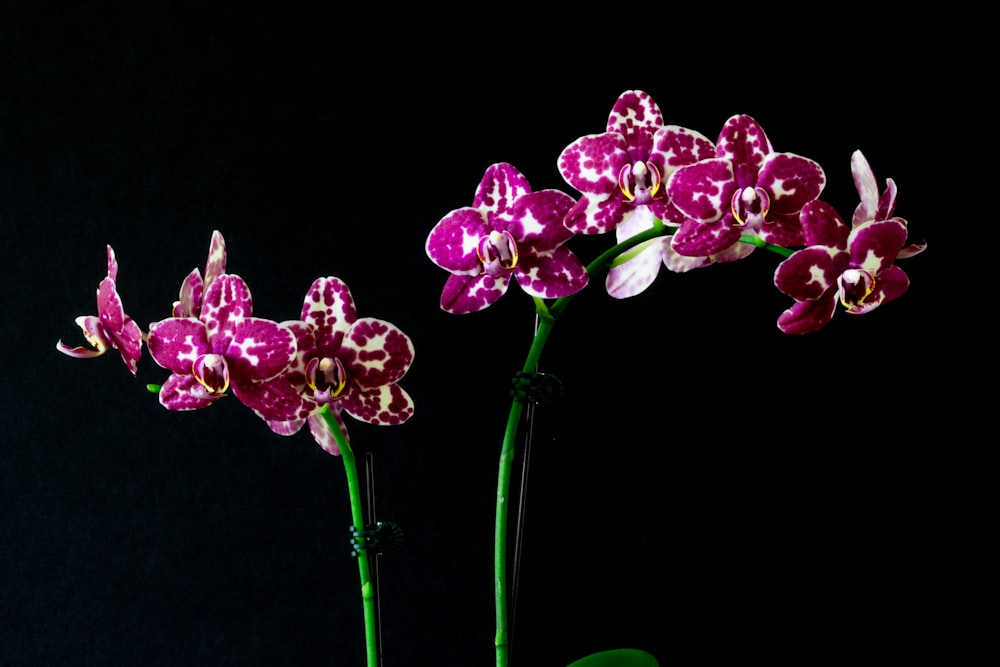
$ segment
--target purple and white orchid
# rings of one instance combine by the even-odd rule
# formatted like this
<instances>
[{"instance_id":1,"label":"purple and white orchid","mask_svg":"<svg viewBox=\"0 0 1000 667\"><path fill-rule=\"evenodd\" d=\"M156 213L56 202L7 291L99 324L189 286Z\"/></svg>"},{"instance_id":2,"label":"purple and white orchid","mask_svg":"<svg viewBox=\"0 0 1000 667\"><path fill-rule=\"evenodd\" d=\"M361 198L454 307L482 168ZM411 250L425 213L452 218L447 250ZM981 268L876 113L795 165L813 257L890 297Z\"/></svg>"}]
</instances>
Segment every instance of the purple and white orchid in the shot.
<instances>
[{"instance_id":1,"label":"purple and white orchid","mask_svg":"<svg viewBox=\"0 0 1000 667\"><path fill-rule=\"evenodd\" d=\"M301 398L287 384L275 380L294 360L296 352L295 336L288 325L252 316L252 300L249 288L240 276L229 274L217 275L204 294L199 316L172 317L150 324L147 345L155 363L173 372L159 391L159 402L169 410L191 410L207 407L225 395L230 387L240 401L258 413L274 419L288 419L301 411Z\"/></svg>"},{"instance_id":2,"label":"purple and white orchid","mask_svg":"<svg viewBox=\"0 0 1000 667\"><path fill-rule=\"evenodd\" d=\"M909 280L905 272L893 263L898 259L915 255L927 248L925 243L906 246L907 224L903 218L894 216L896 193L894 181L887 179L887 189L880 195L874 175L866 159L859 150L852 155L852 169L860 201L853 214L851 229L847 226L831 205L821 200L814 200L803 207L800 217L806 247L793 253L776 268L774 282L777 288L797 302L779 316L778 327L785 333L802 334L815 332L831 322L838 299L849 314L864 314L902 295L908 288Z\"/></svg>"},{"instance_id":3,"label":"purple and white orchid","mask_svg":"<svg viewBox=\"0 0 1000 667\"><path fill-rule=\"evenodd\" d=\"M450 272L440 299L441 308L448 312L462 314L482 310L498 300L507 290L512 276L528 295L539 298L557 298L574 294L585 287L589 279L585 267L576 255L562 245L574 235L563 224L563 219L575 202L568 194L552 189L533 192L527 179L513 165L498 162L488 167L477 189L472 205L451 211L438 222L427 237L424 250L435 264Z\"/></svg>"},{"instance_id":4,"label":"purple and white orchid","mask_svg":"<svg viewBox=\"0 0 1000 667\"><path fill-rule=\"evenodd\" d=\"M666 181L677 168L715 156L714 144L701 133L675 125L664 125L661 110L651 96L639 89L621 93L610 113L605 132L581 137L565 148L559 157L558 166L565 181L581 192L581 198L568 214L565 223L570 230L582 234L595 234L615 230L617 242L621 243L653 227L657 220L669 226L677 226L685 218L671 203L665 187ZM627 298L644 291L656 278L662 265L675 272L683 272L712 263L707 257L693 258L680 255L671 248L671 234L644 242L616 260L606 276L606 290L614 298Z\"/></svg>"},{"instance_id":5,"label":"purple and white orchid","mask_svg":"<svg viewBox=\"0 0 1000 667\"><path fill-rule=\"evenodd\" d=\"M805 245L798 215L805 204L819 197L827 181L819 163L792 153L775 152L765 132L755 119L747 115L734 115L725 122L716 144L716 157L678 168L668 179L667 190L673 204L687 217L672 239L673 248L682 255L694 257L710 256L716 262L734 261L749 255L755 248L753 244L740 243L740 236L754 233L765 242L787 247Z\"/></svg>"},{"instance_id":6,"label":"purple and white orchid","mask_svg":"<svg viewBox=\"0 0 1000 667\"><path fill-rule=\"evenodd\" d=\"M113 248L107 244L107 272L97 288L97 301L98 315L81 316L76 318L75 322L81 329L86 340L92 347L69 346L59 340L55 346L58 351L75 358L93 358L103 355L110 349L118 350L129 371L136 376L138 362L141 356L142 332L139 326L125 313L123 303L117 291L118 262Z\"/></svg>"},{"instance_id":7,"label":"purple and white orchid","mask_svg":"<svg viewBox=\"0 0 1000 667\"><path fill-rule=\"evenodd\" d=\"M348 435L342 411L364 422L379 425L396 425L405 422L414 412L413 402L408 393L397 384L412 364L414 353L412 342L399 328L388 322L372 318L358 318L354 300L346 284L338 278L328 277L315 280L304 299L300 321L289 324L296 337L298 350L294 360L281 378L302 397L302 409L291 419L265 419L272 430L282 436L297 433L307 421L315 441L329 454L340 455L340 448L327 422L320 413L323 406L328 404L346 439Z\"/></svg>"}]
</instances>

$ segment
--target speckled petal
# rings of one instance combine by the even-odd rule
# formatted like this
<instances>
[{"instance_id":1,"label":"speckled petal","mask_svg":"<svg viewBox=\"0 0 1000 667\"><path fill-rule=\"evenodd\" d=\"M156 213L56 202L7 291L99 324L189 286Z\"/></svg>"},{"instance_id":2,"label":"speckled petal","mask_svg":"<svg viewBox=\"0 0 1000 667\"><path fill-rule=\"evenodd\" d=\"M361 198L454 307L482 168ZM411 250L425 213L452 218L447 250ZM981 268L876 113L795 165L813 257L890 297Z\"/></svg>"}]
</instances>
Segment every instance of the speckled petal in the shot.
<instances>
[{"instance_id":1,"label":"speckled petal","mask_svg":"<svg viewBox=\"0 0 1000 667\"><path fill-rule=\"evenodd\" d=\"M158 365L178 374L191 374L193 365L198 356L212 351L205 326L200 320L193 318L169 318L150 324L147 344L150 354Z\"/></svg>"},{"instance_id":2,"label":"speckled petal","mask_svg":"<svg viewBox=\"0 0 1000 667\"><path fill-rule=\"evenodd\" d=\"M125 314L122 302L117 292L115 281L110 278L105 278L99 283L97 297L98 313L102 324L106 332L112 336L122 332L125 321Z\"/></svg>"},{"instance_id":3,"label":"speckled petal","mask_svg":"<svg viewBox=\"0 0 1000 667\"><path fill-rule=\"evenodd\" d=\"M396 384L389 384L363 391L353 392L340 403L346 412L356 419L375 425L397 425L403 423L411 417L414 411L413 401L406 391Z\"/></svg>"},{"instance_id":4,"label":"speckled petal","mask_svg":"<svg viewBox=\"0 0 1000 667\"><path fill-rule=\"evenodd\" d=\"M632 153L631 161L646 160L652 149L652 138L656 130L664 125L660 108L649 94L640 90L630 90L622 93L616 101L609 115L607 123L607 131L618 133L624 137Z\"/></svg>"},{"instance_id":5,"label":"speckled petal","mask_svg":"<svg viewBox=\"0 0 1000 667\"><path fill-rule=\"evenodd\" d=\"M117 348L124 362L132 374L136 376L138 362L141 357L142 333L138 325L131 318L126 317L122 332L113 336L113 343L115 348Z\"/></svg>"},{"instance_id":6,"label":"speckled petal","mask_svg":"<svg viewBox=\"0 0 1000 667\"><path fill-rule=\"evenodd\" d=\"M432 230L425 243L425 250L429 258L438 266L452 273L468 275L477 275L482 269L482 263L477 256L477 248L480 238L489 233L490 229L482 212L475 208L467 207L452 211L438 222Z\"/></svg>"},{"instance_id":7,"label":"speckled petal","mask_svg":"<svg viewBox=\"0 0 1000 667\"><path fill-rule=\"evenodd\" d=\"M667 183L668 193L673 203L686 217L699 222L710 223L720 219L730 211L732 198L737 186L734 176L732 162L725 159L709 159L678 168L670 177Z\"/></svg>"},{"instance_id":8,"label":"speckled petal","mask_svg":"<svg viewBox=\"0 0 1000 667\"><path fill-rule=\"evenodd\" d=\"M242 277L231 274L223 274L205 292L200 318L205 324L210 339L217 348L216 353L225 354L224 349L235 334L236 327L243 321L252 316L252 301L249 289Z\"/></svg>"},{"instance_id":9,"label":"speckled petal","mask_svg":"<svg viewBox=\"0 0 1000 667\"><path fill-rule=\"evenodd\" d=\"M159 401L162 406L170 410L183 411L200 409L210 406L223 396L219 394L209 394L193 375L173 373L164 383L159 393Z\"/></svg>"},{"instance_id":10,"label":"speckled petal","mask_svg":"<svg viewBox=\"0 0 1000 667\"><path fill-rule=\"evenodd\" d=\"M396 382L404 376L412 363L414 356L414 347L409 337L393 324L376 318L361 318L351 326L342 344L339 356L344 364L349 367L349 374L353 382L363 388L371 388Z\"/></svg>"},{"instance_id":11,"label":"speckled petal","mask_svg":"<svg viewBox=\"0 0 1000 667\"><path fill-rule=\"evenodd\" d=\"M473 207L488 215L508 211L519 197L532 191L528 181L519 170L509 163L496 163L488 167L477 189L473 202Z\"/></svg>"},{"instance_id":12,"label":"speckled petal","mask_svg":"<svg viewBox=\"0 0 1000 667\"><path fill-rule=\"evenodd\" d=\"M661 178L665 181L680 167L715 157L715 147L713 142L699 132L675 125L667 125L657 130L654 136L654 149L649 158L661 169Z\"/></svg>"},{"instance_id":13,"label":"speckled petal","mask_svg":"<svg viewBox=\"0 0 1000 667\"><path fill-rule=\"evenodd\" d=\"M706 257L718 254L737 243L742 233L741 228L730 226L728 217L717 221L705 223L689 220L682 224L672 237L672 248L680 254L691 257Z\"/></svg>"},{"instance_id":14,"label":"speckled petal","mask_svg":"<svg viewBox=\"0 0 1000 667\"><path fill-rule=\"evenodd\" d=\"M584 136L578 139L562 150L557 162L560 173L569 185L583 194L589 195L598 200L604 200L618 191L618 173L628 159L627 144L623 136L617 133L612 132Z\"/></svg>"},{"instance_id":15,"label":"speckled petal","mask_svg":"<svg viewBox=\"0 0 1000 667\"><path fill-rule=\"evenodd\" d=\"M606 233L616 229L635 208L626 203L622 197L613 197L606 199L584 195L578 201L567 213L563 223L567 229L576 234L590 235Z\"/></svg>"},{"instance_id":16,"label":"speckled petal","mask_svg":"<svg viewBox=\"0 0 1000 667\"><path fill-rule=\"evenodd\" d=\"M733 176L739 188L756 186L758 173L766 156L773 152L772 146L765 132L756 120L747 115L734 115L727 120L722 129L716 144L716 157L723 158L731 162L733 166Z\"/></svg>"},{"instance_id":17,"label":"speckled petal","mask_svg":"<svg viewBox=\"0 0 1000 667\"><path fill-rule=\"evenodd\" d=\"M233 384L244 384L248 381L263 381L277 377L294 361L296 354L295 338L289 328L271 320L250 317L241 321L233 328L233 335L227 347L221 352L229 364Z\"/></svg>"},{"instance_id":18,"label":"speckled petal","mask_svg":"<svg viewBox=\"0 0 1000 667\"><path fill-rule=\"evenodd\" d=\"M234 377L232 384L232 391L241 402L266 420L274 420L283 421L299 418L305 413L303 399L290 383L279 380L256 382Z\"/></svg>"},{"instance_id":19,"label":"speckled petal","mask_svg":"<svg viewBox=\"0 0 1000 667\"><path fill-rule=\"evenodd\" d=\"M770 153L765 159L759 171L755 185L762 188L770 194L770 210L773 215L782 215L797 214L806 203L819 197L825 186L826 180L825 174L820 165L813 160L789 153Z\"/></svg>"},{"instance_id":20,"label":"speckled petal","mask_svg":"<svg viewBox=\"0 0 1000 667\"><path fill-rule=\"evenodd\" d=\"M314 280L305 297L301 311L301 320L312 327L313 342L318 351L329 356L335 356L346 333L357 319L356 305L348 286L338 278L330 276ZM298 331L297 336L303 335Z\"/></svg>"},{"instance_id":21,"label":"speckled petal","mask_svg":"<svg viewBox=\"0 0 1000 667\"><path fill-rule=\"evenodd\" d=\"M482 274L477 276L450 275L446 281L440 301L441 308L447 312L458 314L463 314L480 311L495 302L507 291L510 279L508 275L494 277L487 274Z\"/></svg>"},{"instance_id":22,"label":"speckled petal","mask_svg":"<svg viewBox=\"0 0 1000 667\"><path fill-rule=\"evenodd\" d=\"M560 246L549 252L541 255L529 255L522 258L514 273L520 287L529 295L541 298L557 298L577 293L587 285L589 278L584 263L565 246Z\"/></svg>"},{"instance_id":23,"label":"speckled petal","mask_svg":"<svg viewBox=\"0 0 1000 667\"><path fill-rule=\"evenodd\" d=\"M549 189L527 194L517 200L510 212L510 222L507 229L514 237L522 254L529 253L541 254L557 247L573 237L573 233L563 225L563 218L576 202L571 196L561 191Z\"/></svg>"}]
</instances>

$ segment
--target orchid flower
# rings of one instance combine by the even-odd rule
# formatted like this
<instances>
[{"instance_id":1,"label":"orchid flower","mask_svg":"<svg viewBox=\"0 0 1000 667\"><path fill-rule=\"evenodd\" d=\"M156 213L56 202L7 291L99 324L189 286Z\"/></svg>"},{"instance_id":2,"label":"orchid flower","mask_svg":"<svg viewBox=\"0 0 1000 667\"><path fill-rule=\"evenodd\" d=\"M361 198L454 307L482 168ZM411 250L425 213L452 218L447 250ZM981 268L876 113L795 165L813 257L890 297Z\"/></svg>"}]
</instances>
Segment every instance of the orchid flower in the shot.
<instances>
[{"instance_id":1,"label":"orchid flower","mask_svg":"<svg viewBox=\"0 0 1000 667\"><path fill-rule=\"evenodd\" d=\"M172 313L174 317L192 317L196 318L200 316L203 296L217 277L225 273L227 256L225 241L220 231L215 230L212 235L208 257L206 262L204 275L196 268L185 278L179 292L179 300L174 302Z\"/></svg>"},{"instance_id":2,"label":"orchid flower","mask_svg":"<svg viewBox=\"0 0 1000 667\"><path fill-rule=\"evenodd\" d=\"M906 224L904 219L868 220L850 230L831 205L821 200L806 203L801 213L802 227L808 246L795 252L777 266L774 277L776 287L797 302L778 318L778 326L784 333L801 334L816 332L830 322L835 312L838 299L849 314L863 314L902 295L908 288L909 280L905 273L893 264L906 240Z\"/></svg>"},{"instance_id":3,"label":"orchid flower","mask_svg":"<svg viewBox=\"0 0 1000 667\"><path fill-rule=\"evenodd\" d=\"M757 246L739 243L742 235L755 235L765 242L785 247L805 245L798 215L803 206L820 195L826 183L824 171L815 161L790 153L775 152L762 127L749 115L734 115L726 121L718 138L715 157L678 168L667 181L667 191L674 204L687 218L680 226L672 241L673 247L679 254L694 257L709 256L718 262L734 261L749 255Z\"/></svg>"},{"instance_id":4,"label":"orchid flower","mask_svg":"<svg viewBox=\"0 0 1000 667\"><path fill-rule=\"evenodd\" d=\"M160 403L169 410L192 410L207 407L225 395L230 387L240 401L258 413L274 419L287 419L299 413L302 399L287 384L274 381L294 360L296 352L295 336L288 325L252 316L252 298L248 287L240 276L229 274L217 275L204 294L199 317L172 317L150 324L147 345L155 363L172 372L159 392Z\"/></svg>"},{"instance_id":5,"label":"orchid flower","mask_svg":"<svg viewBox=\"0 0 1000 667\"><path fill-rule=\"evenodd\" d=\"M451 273L447 280L440 299L441 308L448 312L462 314L482 310L498 300L507 291L512 275L527 294L540 299L569 296L581 290L589 282L586 268L576 255L562 245L574 235L561 222L575 201L568 194L552 189L533 192L527 179L513 165L498 162L488 167L477 189L472 205L451 211L436 224L426 239L425 252L435 264Z\"/></svg>"},{"instance_id":6,"label":"orchid flower","mask_svg":"<svg viewBox=\"0 0 1000 667\"><path fill-rule=\"evenodd\" d=\"M142 333L138 325L124 311L124 307L116 286L118 267L116 256L112 247L107 245L107 274L97 287L97 301L98 315L81 316L76 318L75 322L81 329L86 340L92 347L71 347L59 340L56 345L56 349L69 356L77 358L94 358L102 355L110 349L117 349L130 372L136 376L138 361L141 357Z\"/></svg>"},{"instance_id":7,"label":"orchid flower","mask_svg":"<svg viewBox=\"0 0 1000 667\"><path fill-rule=\"evenodd\" d=\"M698 132L674 125L663 126L661 109L645 91L634 90L621 93L609 115L605 132L580 137L562 151L558 163L560 171L567 183L582 193L581 199L567 215L565 223L570 230L582 234L603 233L614 229L619 244L655 226L658 222L676 227L684 218L670 201L665 188L665 181L678 167L714 157L714 144ZM644 291L656 278L662 265L675 272L683 272L711 263L708 257L694 258L681 256L671 248L671 235L664 235L644 242L615 260L606 277L606 291L614 298L626 298Z\"/></svg>"},{"instance_id":8,"label":"orchid flower","mask_svg":"<svg viewBox=\"0 0 1000 667\"><path fill-rule=\"evenodd\" d=\"M288 435L298 432L307 420L315 441L328 453L338 456L341 452L331 428L320 412L326 404L345 437L349 439L341 411L365 422L378 425L395 425L405 422L414 412L413 400L397 383L409 369L414 357L414 348L410 339L392 323L372 318L358 318L354 300L346 284L338 278L328 277L315 280L304 299L299 322L289 323L297 341L297 353L293 362L282 376L303 399L300 414L291 419L267 419L268 426L277 434Z\"/></svg>"}]
</instances>

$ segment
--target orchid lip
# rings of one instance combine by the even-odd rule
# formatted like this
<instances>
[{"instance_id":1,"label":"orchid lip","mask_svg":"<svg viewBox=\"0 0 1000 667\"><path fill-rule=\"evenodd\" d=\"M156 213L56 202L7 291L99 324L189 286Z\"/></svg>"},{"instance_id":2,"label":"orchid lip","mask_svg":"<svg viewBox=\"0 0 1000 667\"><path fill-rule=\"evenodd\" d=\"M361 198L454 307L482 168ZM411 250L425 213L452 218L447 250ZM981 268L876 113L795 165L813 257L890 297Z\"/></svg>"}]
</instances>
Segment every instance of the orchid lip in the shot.
<instances>
[{"instance_id":1,"label":"orchid lip","mask_svg":"<svg viewBox=\"0 0 1000 667\"><path fill-rule=\"evenodd\" d=\"M873 274L863 269L847 269L838 280L840 290L840 300L843 306L849 309L864 305L866 300L875 290L876 280Z\"/></svg>"},{"instance_id":2,"label":"orchid lip","mask_svg":"<svg viewBox=\"0 0 1000 667\"><path fill-rule=\"evenodd\" d=\"M624 165L618 173L618 184L620 189L627 201L643 204L658 198L662 182L662 176L656 165L650 161Z\"/></svg>"},{"instance_id":3,"label":"orchid lip","mask_svg":"<svg viewBox=\"0 0 1000 667\"><path fill-rule=\"evenodd\" d=\"M759 187L745 187L734 192L731 202L731 210L735 221L734 226L743 227L753 218L764 220L769 212L770 198L765 190Z\"/></svg>"},{"instance_id":4,"label":"orchid lip","mask_svg":"<svg viewBox=\"0 0 1000 667\"><path fill-rule=\"evenodd\" d=\"M326 401L338 398L343 392L347 384L347 374L342 362L337 358L324 357L320 358L314 357L307 363L305 372L307 385L313 390L317 399Z\"/></svg>"},{"instance_id":5,"label":"orchid lip","mask_svg":"<svg viewBox=\"0 0 1000 667\"><path fill-rule=\"evenodd\" d=\"M192 374L198 382L207 390L210 395L222 395L228 390L230 379L228 366L224 357L217 354L204 354L197 357L192 365Z\"/></svg>"},{"instance_id":6,"label":"orchid lip","mask_svg":"<svg viewBox=\"0 0 1000 667\"><path fill-rule=\"evenodd\" d=\"M480 238L477 248L477 256L489 273L498 273L502 271L512 271L518 263L519 255L517 244L512 235L507 230L499 231L494 230L487 235Z\"/></svg>"}]
</instances>

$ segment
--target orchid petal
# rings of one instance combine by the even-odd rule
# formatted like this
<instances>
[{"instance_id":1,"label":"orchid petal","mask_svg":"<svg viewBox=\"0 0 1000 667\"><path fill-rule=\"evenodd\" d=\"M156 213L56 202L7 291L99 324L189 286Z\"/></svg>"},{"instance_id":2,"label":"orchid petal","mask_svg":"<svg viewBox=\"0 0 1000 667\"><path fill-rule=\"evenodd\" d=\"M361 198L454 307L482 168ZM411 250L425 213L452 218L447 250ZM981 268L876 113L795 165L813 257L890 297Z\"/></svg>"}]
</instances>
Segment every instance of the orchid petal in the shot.
<instances>
[{"instance_id":1,"label":"orchid petal","mask_svg":"<svg viewBox=\"0 0 1000 667\"><path fill-rule=\"evenodd\" d=\"M488 216L506 211L511 208L517 199L531 191L529 183L520 171L508 163L496 163L488 167L477 189L473 202L473 208L478 209Z\"/></svg>"},{"instance_id":2,"label":"orchid petal","mask_svg":"<svg viewBox=\"0 0 1000 667\"><path fill-rule=\"evenodd\" d=\"M774 284L780 291L798 301L816 300L836 287L838 277L846 266L848 258L847 252L824 246L813 246L795 252L777 266L774 276Z\"/></svg>"},{"instance_id":3,"label":"orchid petal","mask_svg":"<svg viewBox=\"0 0 1000 667\"><path fill-rule=\"evenodd\" d=\"M312 326L312 334L315 338L315 345L318 351L327 355L335 356L341 345L344 336L357 319L357 311L353 297L347 285L340 279L333 277L324 277L314 281L306 295L301 312L301 320Z\"/></svg>"},{"instance_id":4,"label":"orchid petal","mask_svg":"<svg viewBox=\"0 0 1000 667\"><path fill-rule=\"evenodd\" d=\"M168 318L150 324L147 346L152 357L157 364L177 374L191 374L194 362L200 355L210 353L212 349L205 326L200 320L193 318Z\"/></svg>"},{"instance_id":5,"label":"orchid petal","mask_svg":"<svg viewBox=\"0 0 1000 667\"><path fill-rule=\"evenodd\" d=\"M667 190L673 204L687 217L699 222L710 223L720 219L730 211L732 197L737 188L733 170L733 163L729 160L712 158L678 168L670 177L667 183Z\"/></svg>"},{"instance_id":6,"label":"orchid petal","mask_svg":"<svg viewBox=\"0 0 1000 667\"><path fill-rule=\"evenodd\" d=\"M622 299L634 296L642 292L650 286L657 276L663 263L664 247L669 245L670 237L663 237L649 240L631 249L628 254L633 255L627 260L613 266L608 270L605 281L606 292L613 298Z\"/></svg>"},{"instance_id":7,"label":"orchid petal","mask_svg":"<svg viewBox=\"0 0 1000 667\"><path fill-rule=\"evenodd\" d=\"M577 293L588 284L589 278L585 265L575 254L566 247L560 246L543 255L530 255L523 257L514 273L520 287L530 296L546 299L563 297Z\"/></svg>"},{"instance_id":8,"label":"orchid petal","mask_svg":"<svg viewBox=\"0 0 1000 667\"><path fill-rule=\"evenodd\" d=\"M628 145L624 137L616 131L582 136L562 150L557 162L559 170L565 181L581 193L599 200L606 199L618 191L618 172L628 160Z\"/></svg>"},{"instance_id":9,"label":"orchid petal","mask_svg":"<svg viewBox=\"0 0 1000 667\"><path fill-rule=\"evenodd\" d=\"M397 425L403 423L411 417L414 411L413 401L406 391L396 384L388 384L358 392L353 392L340 403L351 416L365 422L376 425Z\"/></svg>"},{"instance_id":10,"label":"orchid petal","mask_svg":"<svg viewBox=\"0 0 1000 667\"><path fill-rule=\"evenodd\" d=\"M225 274L217 278L205 292L200 319L205 325L210 339L219 353L225 353L225 348L235 335L235 331L241 322L252 315L252 298L248 287L241 277L231 274Z\"/></svg>"},{"instance_id":11,"label":"orchid petal","mask_svg":"<svg viewBox=\"0 0 1000 667\"><path fill-rule=\"evenodd\" d=\"M819 330L831 321L835 311L837 303L835 290L825 293L821 299L806 301L798 301L780 315L777 322L779 329L788 334L808 334Z\"/></svg>"},{"instance_id":12,"label":"orchid petal","mask_svg":"<svg viewBox=\"0 0 1000 667\"><path fill-rule=\"evenodd\" d=\"M169 410L180 411L187 411L205 408L222 398L223 394L209 394L193 375L175 373L167 378L159 392L159 401L161 405Z\"/></svg>"},{"instance_id":13,"label":"orchid petal","mask_svg":"<svg viewBox=\"0 0 1000 667\"><path fill-rule=\"evenodd\" d=\"M452 273L470 275L476 275L483 269L477 254L476 249L482 236L489 231L484 215L480 210L470 207L464 207L453 211L441 219L428 236L425 245L425 250L429 258L440 267Z\"/></svg>"},{"instance_id":14,"label":"orchid petal","mask_svg":"<svg viewBox=\"0 0 1000 667\"><path fill-rule=\"evenodd\" d=\"M756 185L757 177L766 156L773 152L773 148L764 130L755 119L747 115L734 115L725 122L716 144L716 157L725 159L733 165L733 176L738 187L752 187Z\"/></svg>"},{"instance_id":15,"label":"orchid petal","mask_svg":"<svg viewBox=\"0 0 1000 667\"><path fill-rule=\"evenodd\" d=\"M365 389L376 387L396 382L404 376L412 363L414 355L414 348L411 340L395 325L385 321L373 318L361 318L352 325L341 348L340 356L345 365L349 366L351 375L357 385Z\"/></svg>"},{"instance_id":16,"label":"orchid petal","mask_svg":"<svg viewBox=\"0 0 1000 667\"><path fill-rule=\"evenodd\" d=\"M480 311L495 302L507 291L509 284L509 276L493 276L486 274L475 276L469 276L452 274L447 278L440 300L440 307L447 312L458 314L464 314Z\"/></svg>"},{"instance_id":17,"label":"orchid petal","mask_svg":"<svg viewBox=\"0 0 1000 667\"><path fill-rule=\"evenodd\" d=\"M233 335L223 353L229 363L234 385L238 383L244 384L247 380L258 381L268 380L276 377L292 363L296 356L295 337L288 327L273 321L260 318L250 317L239 322L233 329Z\"/></svg>"},{"instance_id":18,"label":"orchid petal","mask_svg":"<svg viewBox=\"0 0 1000 667\"><path fill-rule=\"evenodd\" d=\"M770 194L770 210L775 215L797 214L806 203L819 197L825 186L826 180L825 174L820 165L813 160L789 153L771 153L764 159L754 185L762 188Z\"/></svg>"}]
</instances>

